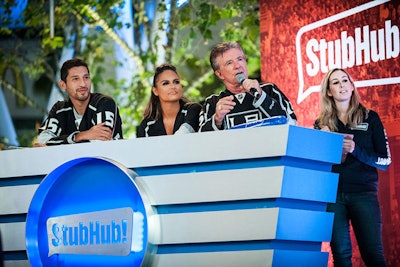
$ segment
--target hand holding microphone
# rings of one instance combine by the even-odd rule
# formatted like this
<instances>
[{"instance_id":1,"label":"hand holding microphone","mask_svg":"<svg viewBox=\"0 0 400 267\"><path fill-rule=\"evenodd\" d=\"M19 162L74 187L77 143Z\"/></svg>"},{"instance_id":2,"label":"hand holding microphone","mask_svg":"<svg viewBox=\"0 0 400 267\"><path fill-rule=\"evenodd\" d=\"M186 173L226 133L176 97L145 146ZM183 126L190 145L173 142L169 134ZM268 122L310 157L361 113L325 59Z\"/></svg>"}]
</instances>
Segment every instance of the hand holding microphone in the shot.
<instances>
[{"instance_id":1,"label":"hand holding microphone","mask_svg":"<svg viewBox=\"0 0 400 267\"><path fill-rule=\"evenodd\" d=\"M261 96L257 89L253 87L252 86L249 90L250 94L254 96L257 99ZM237 81L243 85L243 84L246 79L245 75L241 73L237 74L236 77Z\"/></svg>"}]
</instances>

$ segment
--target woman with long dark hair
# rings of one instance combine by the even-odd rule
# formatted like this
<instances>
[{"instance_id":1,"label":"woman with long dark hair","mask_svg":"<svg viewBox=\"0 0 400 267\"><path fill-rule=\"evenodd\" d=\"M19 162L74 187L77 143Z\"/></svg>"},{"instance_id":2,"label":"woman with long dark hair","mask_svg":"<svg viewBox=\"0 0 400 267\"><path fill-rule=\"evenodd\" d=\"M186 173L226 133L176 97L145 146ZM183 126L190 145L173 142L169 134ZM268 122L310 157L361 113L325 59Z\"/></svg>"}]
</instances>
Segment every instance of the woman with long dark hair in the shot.
<instances>
[{"instance_id":1,"label":"woman with long dark hair","mask_svg":"<svg viewBox=\"0 0 400 267\"><path fill-rule=\"evenodd\" d=\"M183 97L183 93L180 78L175 67L170 64L163 64L156 68L153 80L153 84L150 98L145 108L143 119L137 130L136 137L144 137L176 134L197 132L199 125L199 114L201 109L201 105L197 103L190 103L187 99Z\"/></svg>"}]
</instances>

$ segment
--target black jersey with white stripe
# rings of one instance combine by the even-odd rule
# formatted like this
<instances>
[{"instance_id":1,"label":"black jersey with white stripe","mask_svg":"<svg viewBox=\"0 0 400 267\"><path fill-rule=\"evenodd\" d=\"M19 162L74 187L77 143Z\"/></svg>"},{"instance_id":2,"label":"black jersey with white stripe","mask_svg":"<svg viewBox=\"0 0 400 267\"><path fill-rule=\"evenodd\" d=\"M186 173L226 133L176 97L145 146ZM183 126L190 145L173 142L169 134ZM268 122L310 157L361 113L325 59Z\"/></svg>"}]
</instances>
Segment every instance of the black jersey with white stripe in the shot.
<instances>
[{"instance_id":1,"label":"black jersey with white stripe","mask_svg":"<svg viewBox=\"0 0 400 267\"><path fill-rule=\"evenodd\" d=\"M95 125L105 122L108 127L113 130L113 139L123 139L122 128L122 122L120 117L118 108L115 102L111 97L98 93L91 93L89 103L78 125L72 102L70 100L60 101L54 104L46 120L44 121L39 129L39 135L47 135L52 137L46 141L46 145L53 145L75 143L72 137L74 133L88 130Z\"/></svg>"},{"instance_id":2,"label":"black jersey with white stripe","mask_svg":"<svg viewBox=\"0 0 400 267\"><path fill-rule=\"evenodd\" d=\"M332 172L339 174L338 192L343 193L378 192L378 169L387 170L391 162L391 156L388 139L382 122L377 112L363 108L363 119L361 123L353 127L344 124L336 117L336 124L338 128L338 133L345 134L352 134L355 145L353 152L348 153L344 161L340 164L336 164L332 165ZM321 129L322 126L317 118L314 124L314 129Z\"/></svg>"},{"instance_id":3,"label":"black jersey with white stripe","mask_svg":"<svg viewBox=\"0 0 400 267\"><path fill-rule=\"evenodd\" d=\"M180 104L180 110L177 115L175 120L173 132L175 134L182 131L182 126L191 129L184 132L197 132L199 125L199 114L202 106L198 103L185 103L181 101ZM150 118L145 118L137 128L137 137L145 137L156 136L167 135L165 127L163 122L163 118L155 120Z\"/></svg>"},{"instance_id":4,"label":"black jersey with white stripe","mask_svg":"<svg viewBox=\"0 0 400 267\"><path fill-rule=\"evenodd\" d=\"M216 107L217 103L220 99L230 95L234 95L234 100L236 104L232 110L225 116L223 123L223 129L227 129L241 124L254 122L259 120L276 116L284 116L288 119L289 123L295 124L297 119L292 106L289 100L279 88L274 83L266 83L260 85L263 91L261 97L257 99L252 95L248 93L234 94L227 89L218 94L212 95L205 99L200 116L200 132L209 131L220 130L215 124L213 117L216 112Z\"/></svg>"}]
</instances>

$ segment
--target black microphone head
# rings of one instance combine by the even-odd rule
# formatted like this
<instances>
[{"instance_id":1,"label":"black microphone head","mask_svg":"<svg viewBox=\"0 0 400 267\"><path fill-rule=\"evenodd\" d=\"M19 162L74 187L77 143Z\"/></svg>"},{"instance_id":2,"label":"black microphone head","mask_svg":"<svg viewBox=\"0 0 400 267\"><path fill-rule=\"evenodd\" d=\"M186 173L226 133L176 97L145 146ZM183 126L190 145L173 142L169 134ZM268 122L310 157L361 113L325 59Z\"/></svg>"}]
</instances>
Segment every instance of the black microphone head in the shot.
<instances>
[{"instance_id":1,"label":"black microphone head","mask_svg":"<svg viewBox=\"0 0 400 267\"><path fill-rule=\"evenodd\" d=\"M240 73L236 75L236 78L238 82L242 84L243 82L246 78L244 74Z\"/></svg>"}]
</instances>

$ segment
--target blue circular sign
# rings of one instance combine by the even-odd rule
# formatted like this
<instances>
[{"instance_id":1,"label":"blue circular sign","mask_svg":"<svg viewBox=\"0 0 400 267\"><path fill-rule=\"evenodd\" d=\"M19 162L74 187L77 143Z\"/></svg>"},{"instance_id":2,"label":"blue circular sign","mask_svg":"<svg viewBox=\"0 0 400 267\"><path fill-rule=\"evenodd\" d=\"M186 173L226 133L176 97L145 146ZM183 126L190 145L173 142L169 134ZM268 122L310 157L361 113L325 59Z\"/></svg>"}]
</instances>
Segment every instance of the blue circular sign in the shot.
<instances>
[{"instance_id":1,"label":"blue circular sign","mask_svg":"<svg viewBox=\"0 0 400 267\"><path fill-rule=\"evenodd\" d=\"M153 248L149 240L149 229L148 218L154 213L143 190L135 180L136 173L110 160L102 158L80 158L68 162L58 167L44 178L34 195L28 211L26 223L26 241L28 257L32 266L97 266L140 266L144 263L151 261L151 252Z\"/></svg>"}]
</instances>

